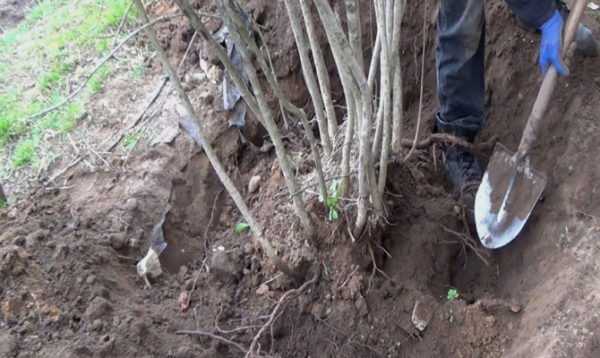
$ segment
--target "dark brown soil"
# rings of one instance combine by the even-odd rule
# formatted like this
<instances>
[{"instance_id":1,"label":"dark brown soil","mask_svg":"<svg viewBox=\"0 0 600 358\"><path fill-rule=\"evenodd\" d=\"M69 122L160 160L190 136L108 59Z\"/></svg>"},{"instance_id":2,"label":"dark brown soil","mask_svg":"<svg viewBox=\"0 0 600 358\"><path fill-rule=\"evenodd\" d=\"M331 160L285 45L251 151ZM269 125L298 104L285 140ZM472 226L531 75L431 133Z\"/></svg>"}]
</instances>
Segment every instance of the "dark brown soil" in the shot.
<instances>
[{"instance_id":1,"label":"dark brown soil","mask_svg":"<svg viewBox=\"0 0 600 358\"><path fill-rule=\"evenodd\" d=\"M221 158L280 253L298 268L310 262L322 272L317 282L285 305L281 315L259 341L265 356L293 357L600 357L599 326L600 278L598 264L600 225L598 174L594 164L600 152L600 140L597 136L600 93L597 89L600 76L595 59L575 59L570 78L560 80L542 135L536 144L532 164L550 177L547 188L519 239L503 249L482 254L488 265L448 230L463 232L463 223L447 190L438 149L419 152L409 163L392 165L388 184L389 226L368 238L353 242L343 221L331 222L313 197L308 204L323 233L313 243L301 240L274 153L243 144L237 129L227 129L225 114L220 111L220 87L207 83L189 90ZM175 334L179 330L201 330L221 335L247 348L283 293L297 286L275 270L249 234L234 234L233 227L242 220L204 155L185 134L177 131L175 136L151 148L145 139L126 160L116 158L100 171L82 166L69 175L66 189L39 188L0 214L0 357L235 357L244 355L233 346L204 337ZM538 37L516 27L501 1L489 1L488 5L487 62L488 119L481 141L497 135L505 145L514 150L540 84L535 60ZM282 3L256 0L247 4L253 15L262 22L270 47L286 54L276 60L284 88L304 100L296 56L284 19ZM418 103L417 68L421 54L421 5L412 6L407 13L404 34L407 133L414 129ZM163 229L168 246L160 258L165 272L147 287L134 268L155 238L150 234L170 204ZM431 15L426 58L425 118L432 118L435 110L434 22ZM178 62L187 46L189 29L183 20L161 28L173 61ZM169 91L161 116L173 130L175 97ZM262 130L252 120L243 134L257 144L263 145ZM139 104L122 100L112 91L121 111L137 113ZM301 137L291 130L287 145L298 153L303 148ZM429 323L422 333L412 324L414 306L418 305L418 316ZM305 154L298 157L299 171L310 171L312 165ZM168 1L153 3L155 13L174 10ZM248 193L249 178L261 176L259 190ZM460 298L449 302L446 298L449 288L457 288ZM188 60L186 72L199 71L196 57ZM189 309L181 309L181 293L191 296ZM427 120L422 129L428 134L433 124ZM157 69L148 81L156 82ZM586 20L596 33L596 23Z\"/></svg>"}]
</instances>

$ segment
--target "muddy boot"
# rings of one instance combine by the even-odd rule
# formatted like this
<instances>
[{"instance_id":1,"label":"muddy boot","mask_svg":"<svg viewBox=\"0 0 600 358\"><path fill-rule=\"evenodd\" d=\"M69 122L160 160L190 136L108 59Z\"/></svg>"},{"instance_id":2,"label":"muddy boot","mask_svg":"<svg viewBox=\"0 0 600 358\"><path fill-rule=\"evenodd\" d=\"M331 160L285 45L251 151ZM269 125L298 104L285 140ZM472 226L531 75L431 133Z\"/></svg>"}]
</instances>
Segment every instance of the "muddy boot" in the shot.
<instances>
[{"instance_id":1,"label":"muddy boot","mask_svg":"<svg viewBox=\"0 0 600 358\"><path fill-rule=\"evenodd\" d=\"M459 195L460 201L467 213L467 216L472 222L473 218L473 210L476 193L482 178L482 172L478 163L474 155L457 146L453 145L445 149L443 156L444 163L449 176L456 192Z\"/></svg>"}]
</instances>

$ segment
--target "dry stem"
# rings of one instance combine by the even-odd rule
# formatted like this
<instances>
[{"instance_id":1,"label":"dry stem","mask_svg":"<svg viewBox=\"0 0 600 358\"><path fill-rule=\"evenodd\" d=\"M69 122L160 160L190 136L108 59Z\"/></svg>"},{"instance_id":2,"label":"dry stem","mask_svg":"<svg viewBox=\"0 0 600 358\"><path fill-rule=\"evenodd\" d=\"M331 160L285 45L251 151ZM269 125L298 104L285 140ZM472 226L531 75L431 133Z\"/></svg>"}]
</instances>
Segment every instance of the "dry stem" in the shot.
<instances>
[{"instance_id":1,"label":"dry stem","mask_svg":"<svg viewBox=\"0 0 600 358\"><path fill-rule=\"evenodd\" d=\"M311 64L305 38L303 32L298 15L291 0L284 0L294 36L300 59L303 75L312 100L319 129L322 144L326 156L329 157L332 152L332 144L330 136L328 134L327 121L324 109L323 99L317 85Z\"/></svg>"},{"instance_id":2,"label":"dry stem","mask_svg":"<svg viewBox=\"0 0 600 358\"><path fill-rule=\"evenodd\" d=\"M307 2L309 0L300 0L301 8L304 20L305 27L308 37L311 51L315 67L327 118L328 132L332 143L335 138L338 128L336 115L331 94L330 79L321 48L316 32L313 16Z\"/></svg>"}]
</instances>

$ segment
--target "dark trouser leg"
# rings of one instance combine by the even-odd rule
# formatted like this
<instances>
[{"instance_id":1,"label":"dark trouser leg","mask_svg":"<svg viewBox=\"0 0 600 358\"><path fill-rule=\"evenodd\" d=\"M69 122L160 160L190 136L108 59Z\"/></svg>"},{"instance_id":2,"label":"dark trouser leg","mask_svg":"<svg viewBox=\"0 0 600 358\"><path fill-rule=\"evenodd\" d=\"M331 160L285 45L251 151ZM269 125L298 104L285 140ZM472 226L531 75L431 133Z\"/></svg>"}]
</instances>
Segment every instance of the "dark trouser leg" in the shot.
<instances>
[{"instance_id":1,"label":"dark trouser leg","mask_svg":"<svg viewBox=\"0 0 600 358\"><path fill-rule=\"evenodd\" d=\"M438 131L453 134L472 141L483 125L484 119L484 29L485 18L484 11L484 0L441 0L438 22L438 39L436 55L438 78L437 84L439 107L437 118Z\"/></svg>"}]
</instances>

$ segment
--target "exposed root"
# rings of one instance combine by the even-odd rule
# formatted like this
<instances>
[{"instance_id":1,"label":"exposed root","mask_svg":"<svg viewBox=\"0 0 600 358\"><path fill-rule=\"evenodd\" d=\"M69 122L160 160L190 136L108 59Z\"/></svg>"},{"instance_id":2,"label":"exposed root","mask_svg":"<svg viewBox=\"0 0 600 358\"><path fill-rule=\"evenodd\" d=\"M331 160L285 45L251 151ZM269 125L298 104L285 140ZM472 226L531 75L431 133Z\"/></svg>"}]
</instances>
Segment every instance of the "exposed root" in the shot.
<instances>
[{"instance_id":1,"label":"exposed root","mask_svg":"<svg viewBox=\"0 0 600 358\"><path fill-rule=\"evenodd\" d=\"M468 232L468 227L465 229L467 233L461 233L451 229L445 226L440 224L440 226L443 230L457 238L457 242L460 244L464 251L466 251L465 248L468 248L472 250L486 266L489 266L489 262L486 258L489 258L489 253L483 249L478 247L477 246L472 237Z\"/></svg>"},{"instance_id":2,"label":"exposed root","mask_svg":"<svg viewBox=\"0 0 600 358\"><path fill-rule=\"evenodd\" d=\"M370 291L372 285L372 281L377 272L381 274L387 279L391 281L393 281L384 271L379 268L376 262L376 259L372 248L370 244L368 244L369 251L371 258L373 266L373 269L369 279L368 287L366 293L368 294Z\"/></svg>"},{"instance_id":3,"label":"exposed root","mask_svg":"<svg viewBox=\"0 0 600 358\"><path fill-rule=\"evenodd\" d=\"M306 289L317 281L319 277L319 271L317 271L311 280L304 283L300 288L287 291L278 301L275 307L270 315L268 320L260 329L252 341L250 347L246 353L245 357L255 357L260 355L260 348L257 342L267 329L271 329L273 324L279 316L280 312L283 308L284 304L288 299L296 296L303 292Z\"/></svg>"},{"instance_id":4,"label":"exposed root","mask_svg":"<svg viewBox=\"0 0 600 358\"><path fill-rule=\"evenodd\" d=\"M427 138L417 142L415 148L416 149L425 149L432 145L432 144L439 143L453 144L458 146L465 150L474 154L481 154L483 155L492 150L498 140L498 139L495 135L488 140L478 144L471 143L466 140L447 133L433 133ZM414 142L410 139L403 138L401 144L405 147L411 148Z\"/></svg>"},{"instance_id":5,"label":"exposed root","mask_svg":"<svg viewBox=\"0 0 600 358\"><path fill-rule=\"evenodd\" d=\"M218 335L209 332L198 330L194 331L184 330L175 332L175 334L182 335L195 335L208 337L217 340L234 347L246 354L248 353L248 350L238 343L230 340L222 336Z\"/></svg>"}]
</instances>

